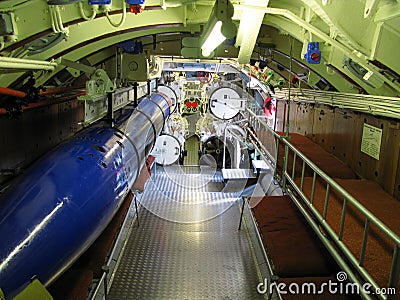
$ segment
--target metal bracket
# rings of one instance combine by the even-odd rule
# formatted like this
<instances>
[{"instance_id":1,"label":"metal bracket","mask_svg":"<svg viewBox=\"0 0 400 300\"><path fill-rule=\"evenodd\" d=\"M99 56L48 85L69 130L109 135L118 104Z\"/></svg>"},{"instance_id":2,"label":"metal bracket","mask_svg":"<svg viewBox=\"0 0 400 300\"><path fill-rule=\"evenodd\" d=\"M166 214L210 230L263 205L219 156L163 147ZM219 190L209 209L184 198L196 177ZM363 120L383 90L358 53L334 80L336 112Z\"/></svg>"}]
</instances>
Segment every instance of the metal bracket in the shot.
<instances>
[{"instance_id":1,"label":"metal bracket","mask_svg":"<svg viewBox=\"0 0 400 300\"><path fill-rule=\"evenodd\" d=\"M85 117L80 124L89 124L93 123L107 115L109 102L107 95L102 96L98 96L90 101L85 101ZM121 88L113 93L112 98L112 110L115 111L125 106L130 103L134 102L134 88ZM138 87L137 92L137 97L139 98L143 97L147 93L146 84L143 84Z\"/></svg>"},{"instance_id":2,"label":"metal bracket","mask_svg":"<svg viewBox=\"0 0 400 300\"><path fill-rule=\"evenodd\" d=\"M17 40L18 38L18 31L15 19L15 16L13 12L7 12L5 13L0 13L0 36L4 42L13 42Z\"/></svg>"},{"instance_id":3,"label":"metal bracket","mask_svg":"<svg viewBox=\"0 0 400 300\"><path fill-rule=\"evenodd\" d=\"M85 72L90 79L86 83L86 95L78 97L79 100L90 101L94 101L98 100L98 98L107 94L115 91L115 85L110 79L107 73L102 69L96 69L95 67L89 66L76 62L61 58L59 63L65 66L79 70Z\"/></svg>"},{"instance_id":4,"label":"metal bracket","mask_svg":"<svg viewBox=\"0 0 400 300\"><path fill-rule=\"evenodd\" d=\"M110 79L105 71L101 69L97 69L89 78L91 79L86 82L86 95L78 97L79 100L93 101L100 96L104 96L105 94L115 92L115 85Z\"/></svg>"}]
</instances>

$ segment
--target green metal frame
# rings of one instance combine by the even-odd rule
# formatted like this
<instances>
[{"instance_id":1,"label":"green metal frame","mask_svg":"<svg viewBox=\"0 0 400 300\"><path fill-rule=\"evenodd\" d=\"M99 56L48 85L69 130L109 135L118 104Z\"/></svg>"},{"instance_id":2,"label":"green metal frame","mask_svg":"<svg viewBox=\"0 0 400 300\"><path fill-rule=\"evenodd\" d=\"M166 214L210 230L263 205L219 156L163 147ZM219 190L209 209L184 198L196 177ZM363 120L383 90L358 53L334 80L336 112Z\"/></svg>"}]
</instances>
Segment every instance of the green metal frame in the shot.
<instances>
[{"instance_id":1,"label":"green metal frame","mask_svg":"<svg viewBox=\"0 0 400 300\"><path fill-rule=\"evenodd\" d=\"M308 41L319 41L321 47L323 63L308 66L342 92L356 92L354 83L369 93L375 95L398 96L400 92L400 85L390 70L398 74L400 69L396 51L400 47L399 14L400 3L390 3L386 1L367 0L374 5L367 5L360 1L280 0L269 0L265 6L251 6L256 10L265 14L258 39L259 44L271 37L270 41L280 51L288 53L288 35L295 38L293 57L299 60L303 59L304 50ZM15 32L12 36L0 37L0 51L2 56L24 58L30 51L24 48L26 41L44 39L51 32L63 33L65 40L41 53L34 54L30 58L37 60L47 60L81 48L82 57L90 56L101 43L103 48L113 44L112 34L116 36L130 32L134 38L148 34L143 31L136 33L138 29L155 26L153 33L158 34L169 24L181 24L181 32L200 33L199 27L206 23L214 4L214 1L158 0L146 0L145 9L141 14L123 14L125 1L113 1L110 6L93 7L84 2L74 3L66 5L48 5L47 1L33 0L29 1L15 0L0 1L0 13L12 14L12 19L16 25ZM370 72L365 80L355 75L347 68L343 68L343 58L348 58ZM22 73L0 74L0 86L10 86ZM239 24L244 6L243 1L233 0L235 8L233 20ZM229 50L229 55L236 55L237 51ZM117 20L121 20L119 26L114 26ZM85 41L90 47L82 47ZM94 13L93 18L85 15ZM253 57L257 57L257 52L253 52ZM318 80L317 76L309 81ZM177 42L177 49L182 46Z\"/></svg>"},{"instance_id":2,"label":"green metal frame","mask_svg":"<svg viewBox=\"0 0 400 300\"><path fill-rule=\"evenodd\" d=\"M248 108L246 109L249 114L249 121L252 126L260 128L263 127L275 137L277 150L280 143L285 147L283 171L274 175L280 181L283 191L288 194L304 216L315 232L342 269L347 273L349 280L362 286L363 284L368 283L376 290L381 288L363 266L366 251L370 225L372 224L394 244L391 269L388 281L388 288L396 288L398 282L400 277L400 237L388 227L370 211L366 208L355 198L319 168L308 158L291 144L286 137L281 136L274 132L257 113ZM361 249L358 260L343 242L342 237L347 210L348 205L350 205L365 217L365 224ZM337 234L327 222L326 218L329 205L329 196L333 189L342 196L344 200L342 208L342 213L339 234ZM326 192L323 215L321 215L315 207L313 203L315 190L315 186L317 178L324 181L326 185ZM306 165L311 168L313 175L311 196L309 199L303 191L303 185ZM301 174L300 185L296 183L294 178L295 172L295 165L298 158L302 161L302 170ZM264 145L255 135L250 136L257 141L263 151L268 152L268 145ZM293 169L288 171L288 159L290 153L293 153ZM360 288L360 293L363 299L373 299L372 297ZM263 159L267 159L272 155L265 153ZM378 295L382 299L389 299L384 295ZM326 234L322 233L320 228L323 228ZM364 281L359 280L360 275ZM390 297L394 295L386 295Z\"/></svg>"},{"instance_id":3,"label":"green metal frame","mask_svg":"<svg viewBox=\"0 0 400 300\"><path fill-rule=\"evenodd\" d=\"M362 277L367 282L371 284L376 290L381 288L374 280L362 265L363 265L369 232L369 228L370 224L374 224L378 230L394 243L392 260L392 264L388 286L390 288L396 288L400 273L400 237L396 234L372 213L367 209L343 188L338 184L284 138L276 135L278 140L284 144L285 148L284 167L282 175L286 180L284 184L284 188L309 222L314 224L311 226L316 226L319 235L327 248L345 271L353 282L362 284L340 254L344 254L346 258ZM352 205L355 209L365 217L365 225L362 246L359 260L355 257L343 242L342 238L348 203ZM326 214L329 204L329 195L332 189L338 192L344 198L340 223L339 235L330 227L326 221ZM323 216L321 215L313 205L315 187L317 176L326 183L326 193ZM294 181L294 166L291 175L288 171L287 164L290 151L294 153L294 158L293 165L295 165L297 157L303 160L301 182L300 186ZM313 180L312 184L311 197L309 198L303 193L303 187L305 164L313 170ZM319 225L329 234L329 238L325 237L319 230ZM368 294L362 293L363 299L371 299ZM330 241L334 242L340 252L332 245ZM318 226L315 225L314 219L317 219ZM384 295L380 295L382 299L386 299ZM311 210L312 216L307 210Z\"/></svg>"}]
</instances>

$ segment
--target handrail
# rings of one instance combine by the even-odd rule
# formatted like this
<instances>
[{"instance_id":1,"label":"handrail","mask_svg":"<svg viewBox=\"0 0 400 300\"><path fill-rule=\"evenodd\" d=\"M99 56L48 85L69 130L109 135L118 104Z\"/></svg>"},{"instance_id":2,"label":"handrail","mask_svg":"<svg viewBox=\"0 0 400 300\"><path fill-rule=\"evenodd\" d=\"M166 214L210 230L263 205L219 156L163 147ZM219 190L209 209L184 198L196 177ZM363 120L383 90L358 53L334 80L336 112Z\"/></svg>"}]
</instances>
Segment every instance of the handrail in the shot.
<instances>
[{"instance_id":1,"label":"handrail","mask_svg":"<svg viewBox=\"0 0 400 300\"><path fill-rule=\"evenodd\" d=\"M98 281L92 293L88 297L89 300L103 299L105 300L109 291L109 287L111 286L114 275L114 273L120 262L119 259L125 249L125 246L128 240L128 236L129 236L133 228L133 223L138 217L138 211L136 205L136 200L137 194L135 191L130 205L127 211L119 232L112 247L111 253L109 255L105 265L102 268L102 276ZM111 276L107 275L111 274Z\"/></svg>"},{"instance_id":2,"label":"handrail","mask_svg":"<svg viewBox=\"0 0 400 300\"><path fill-rule=\"evenodd\" d=\"M386 225L378 218L364 206L342 187L319 168L309 159L284 138L276 134L275 136L282 140L284 144L288 145L291 150L299 157L317 174L323 179L332 187L333 187L348 200L350 201L352 205L363 212L364 215L377 226L384 231L387 232L388 236L400 247L400 237L396 234Z\"/></svg>"},{"instance_id":3,"label":"handrail","mask_svg":"<svg viewBox=\"0 0 400 300\"><path fill-rule=\"evenodd\" d=\"M399 257L400 237L364 206L356 200L356 199L318 167L302 153L298 150L288 141L284 138L275 133L275 137L285 145L285 162L283 172L283 176L294 192L303 200L303 203L299 202L294 193L290 193L293 199L297 201L297 206L305 204L339 249L362 277L365 280L377 291L380 287L362 265L364 260L366 246L366 240L369 235L369 223L373 223L377 229L394 243L391 270L389 278L388 287L396 287L399 276L399 271L394 269L399 265ZM348 202L360 213L366 218L364 230L364 234L359 261L358 261L342 240L342 235L344 227L344 222L347 212L347 208ZM289 150L296 154L296 156L303 160L302 175L301 181L303 181L305 164L313 170L313 180L310 200L304 193L302 189L296 183L293 177L287 172L287 163L289 155ZM339 236L326 221L326 212L328 205L329 189L334 188L344 199L342 206L342 215L340 221ZM326 182L326 194L324 206L324 216L322 216L314 206L313 201L313 197L316 179L316 174ZM356 277L350 273L350 277L354 282L359 283ZM370 298L367 294L361 293L364 299ZM379 298L385 299L386 295L378 295ZM303 214L309 214L303 210ZM294 159L293 164L297 163ZM309 222L313 220L308 219Z\"/></svg>"},{"instance_id":4,"label":"handrail","mask_svg":"<svg viewBox=\"0 0 400 300\"><path fill-rule=\"evenodd\" d=\"M288 141L286 137L280 135L266 125L265 121L249 108L247 108L250 125L255 125L256 122L263 125L266 130L271 132L276 140L276 145L283 144L285 148L284 164L280 179L283 187L310 224L319 237L338 263L349 276L350 280L361 285L357 276L353 273L352 269L349 265L356 269L357 273L376 290L381 288L363 266L365 257L366 250L368 247L367 240L370 235L370 225L374 224L377 230L383 234L394 243L393 247L392 264L389 277L388 288L396 287L400 274L400 237L355 198L317 166L308 158ZM345 218L348 212L347 206L350 205L365 217L365 221L361 247L358 260L353 254L342 240L342 236ZM333 189L344 199L342 206L342 215L340 219L340 226L338 235L327 222L327 212L329 204L329 195ZM317 175L326 183L324 208L322 214L314 207L314 193ZM303 191L303 185L306 165L313 171L311 194L309 199ZM297 159L301 159L302 163L300 186L295 182L295 167ZM257 137L249 131L251 138L259 143L263 151L267 151L263 158L272 156L267 149ZM289 152L293 153L293 166L290 172L288 164ZM372 299L365 291L361 291L361 294L364 299ZM321 232L318 224L321 226L330 238L325 237ZM347 262L342 258L340 253L344 254ZM385 295L377 295L384 300Z\"/></svg>"},{"instance_id":5,"label":"handrail","mask_svg":"<svg viewBox=\"0 0 400 300\"><path fill-rule=\"evenodd\" d=\"M251 123L251 117L255 118L258 122L261 125L266 129L275 137L275 132L266 124L265 120L261 119L258 115L248 108L246 108L246 111L250 114L249 123ZM263 153L261 153L265 161L265 156L267 156L269 163L275 166L277 161L275 156L271 153L268 150L260 141L259 145ZM258 140L258 138L255 133L254 133L248 128L247 127L247 131L253 140Z\"/></svg>"},{"instance_id":6,"label":"handrail","mask_svg":"<svg viewBox=\"0 0 400 300\"><path fill-rule=\"evenodd\" d=\"M251 226L254 230L256 237L256 242L258 242L261 248L261 254L265 262L264 262L267 269L268 274L270 283L277 281L278 277L273 270L273 268L270 260L268 257L265 247L263 247L264 243L263 239L259 230L257 230L257 223L249 205L248 199L243 198L243 203L248 215L249 215ZM282 297L279 291L278 285L274 284L272 292L271 289L267 289L267 294L268 298L266 299L282 300ZM248 227L247 223L244 221L244 226ZM248 235L250 230L247 230ZM246 221L246 216L245 219Z\"/></svg>"}]
</instances>

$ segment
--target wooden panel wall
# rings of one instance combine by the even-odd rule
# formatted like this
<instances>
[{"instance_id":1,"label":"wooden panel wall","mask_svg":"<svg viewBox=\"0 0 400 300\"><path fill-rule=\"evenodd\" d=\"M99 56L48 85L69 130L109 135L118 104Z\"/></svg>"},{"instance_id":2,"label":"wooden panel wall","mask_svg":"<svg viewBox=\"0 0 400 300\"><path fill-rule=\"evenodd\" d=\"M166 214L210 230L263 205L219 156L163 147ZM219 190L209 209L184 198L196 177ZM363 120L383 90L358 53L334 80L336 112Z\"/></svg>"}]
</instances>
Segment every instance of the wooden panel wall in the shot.
<instances>
[{"instance_id":1,"label":"wooden panel wall","mask_svg":"<svg viewBox=\"0 0 400 300\"><path fill-rule=\"evenodd\" d=\"M360 149L361 141L359 138L359 133L357 130L358 126L356 125L357 121L357 116L351 112L344 110L338 109L334 109L334 117L332 130L330 139L332 139L332 148L330 149L333 154L349 165L354 169L353 163L355 158L355 151L349 151L350 144L352 149Z\"/></svg>"},{"instance_id":2,"label":"wooden panel wall","mask_svg":"<svg viewBox=\"0 0 400 300\"><path fill-rule=\"evenodd\" d=\"M306 104L301 104L299 103L296 107L296 120L295 124L296 132L300 133L306 136L310 137L312 136L314 121L314 108L312 105Z\"/></svg>"},{"instance_id":3,"label":"wooden panel wall","mask_svg":"<svg viewBox=\"0 0 400 300\"><path fill-rule=\"evenodd\" d=\"M83 127L77 123L83 121L84 112L84 108L83 104L76 100L73 100L65 102L24 111L18 118L9 118L6 116L0 116L0 126L1 130L0 139L0 171L18 168L24 168L59 143L69 137ZM10 176L5 176L0 174L0 184L10 178Z\"/></svg>"},{"instance_id":4,"label":"wooden panel wall","mask_svg":"<svg viewBox=\"0 0 400 300\"><path fill-rule=\"evenodd\" d=\"M320 105L313 106L308 104L292 103L290 110L291 125L290 130L307 136L315 142L347 164L357 173L360 178L368 179L378 182L386 191L400 200L400 121L381 117L374 116L363 113ZM383 129L379 161L366 154L361 152L361 142L364 123ZM277 116L283 120L283 111L285 103L281 100L278 105ZM283 128L281 123L277 130L282 131Z\"/></svg>"},{"instance_id":5,"label":"wooden panel wall","mask_svg":"<svg viewBox=\"0 0 400 300\"><path fill-rule=\"evenodd\" d=\"M322 146L326 149L332 149L334 142L331 137L331 133L333 132L334 122L334 114L333 110L326 107L320 108L322 107L315 107L313 118L314 120L314 124L312 134L312 140Z\"/></svg>"}]
</instances>

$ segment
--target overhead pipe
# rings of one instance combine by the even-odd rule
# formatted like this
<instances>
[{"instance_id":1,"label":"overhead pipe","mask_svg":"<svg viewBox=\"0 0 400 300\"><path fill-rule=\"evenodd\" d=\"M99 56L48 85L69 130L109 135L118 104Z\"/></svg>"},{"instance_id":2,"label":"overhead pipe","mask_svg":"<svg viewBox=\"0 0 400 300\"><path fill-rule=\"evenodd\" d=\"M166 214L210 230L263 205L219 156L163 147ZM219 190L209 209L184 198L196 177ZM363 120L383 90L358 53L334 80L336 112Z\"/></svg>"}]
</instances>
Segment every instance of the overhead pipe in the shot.
<instances>
[{"instance_id":1,"label":"overhead pipe","mask_svg":"<svg viewBox=\"0 0 400 300\"><path fill-rule=\"evenodd\" d=\"M26 97L26 93L21 91L16 90L9 88L4 87L0 87L0 94L5 95L11 96L19 98L24 98Z\"/></svg>"},{"instance_id":2,"label":"overhead pipe","mask_svg":"<svg viewBox=\"0 0 400 300\"><path fill-rule=\"evenodd\" d=\"M20 62L4 62L0 60L0 69L6 69L25 70L39 70L52 71L56 68L53 66L37 65L27 64Z\"/></svg>"},{"instance_id":3,"label":"overhead pipe","mask_svg":"<svg viewBox=\"0 0 400 300\"><path fill-rule=\"evenodd\" d=\"M55 15L57 19L57 21L59 28L60 32L68 32L68 27L65 28L63 25L62 19L61 16L60 7L57 5L55 8L56 15L55 13Z\"/></svg>"},{"instance_id":4,"label":"overhead pipe","mask_svg":"<svg viewBox=\"0 0 400 300\"><path fill-rule=\"evenodd\" d=\"M60 97L62 98L57 98L56 100L52 99L44 100L36 102L29 103L28 105L23 105L21 108L22 111L27 111L36 108L38 108L46 106L58 104L74 99L78 98L77 97L85 95L87 93L84 91L76 93L75 93L71 95ZM6 115L10 113L4 108L0 108L0 115Z\"/></svg>"},{"instance_id":5,"label":"overhead pipe","mask_svg":"<svg viewBox=\"0 0 400 300\"><path fill-rule=\"evenodd\" d=\"M70 91L74 91L84 89L85 87L81 86L83 87L62 87L46 89L42 89L38 92L40 96L51 95ZM0 94L5 95L13 96L19 98L23 98L27 97L25 92L9 88L4 87L0 87Z\"/></svg>"},{"instance_id":6,"label":"overhead pipe","mask_svg":"<svg viewBox=\"0 0 400 300\"><path fill-rule=\"evenodd\" d=\"M215 3L215 1L205 0L186 0L182 1L176 0L160 0L160 7L164 8L164 9L168 8L172 8L184 6L188 5L193 4L204 6L213 6Z\"/></svg>"},{"instance_id":7,"label":"overhead pipe","mask_svg":"<svg viewBox=\"0 0 400 300\"><path fill-rule=\"evenodd\" d=\"M267 14L273 15L277 15L285 17L318 37L328 43L343 51L346 55L354 57L361 58L368 61L368 57L360 52L354 49L350 49L348 48L329 36L321 30L315 27L301 18L297 15L290 11L291 10L286 9L267 7L265 10Z\"/></svg>"},{"instance_id":8,"label":"overhead pipe","mask_svg":"<svg viewBox=\"0 0 400 300\"><path fill-rule=\"evenodd\" d=\"M51 88L41 89L39 93L40 96L57 94L71 91L75 91L85 89L85 86L80 86L78 87L65 87Z\"/></svg>"},{"instance_id":9,"label":"overhead pipe","mask_svg":"<svg viewBox=\"0 0 400 300\"><path fill-rule=\"evenodd\" d=\"M292 90L292 100L295 101L311 103L316 103L347 109L364 112L373 115L388 117L396 119L400 119L400 109L399 98L393 97L376 96L355 94L339 93L335 92L302 90L296 89ZM287 99L288 89L282 89L281 91L277 91L276 94L277 99L283 100Z\"/></svg>"},{"instance_id":10,"label":"overhead pipe","mask_svg":"<svg viewBox=\"0 0 400 300\"><path fill-rule=\"evenodd\" d=\"M58 63L54 62L50 62L42 60L38 60L21 58L10 57L0 56L0 61L8 62L12 62L24 64L33 64L43 66L48 66L48 65L56 67Z\"/></svg>"},{"instance_id":11,"label":"overhead pipe","mask_svg":"<svg viewBox=\"0 0 400 300\"><path fill-rule=\"evenodd\" d=\"M58 33L63 33L67 35L68 35L69 31L69 29L68 27L64 27L63 24L59 5L49 5L50 15L51 19L51 23L53 31L53 32Z\"/></svg>"},{"instance_id":12,"label":"overhead pipe","mask_svg":"<svg viewBox=\"0 0 400 300\"><path fill-rule=\"evenodd\" d=\"M84 88L84 87L59 87L61 88L48 89L44 90L40 90L39 95L42 96L49 95L53 95L64 92L78 92L71 95L65 96L58 98L54 101L54 99L49 99L30 103L21 107L21 111L26 111L35 108L42 107L47 105L51 105L58 104L65 101L85 95L87 91L79 91ZM15 90L10 88L0 87L0 94L5 95L11 96L19 98L26 98L26 93L21 91ZM7 115L9 112L4 108L0 108L0 115Z\"/></svg>"},{"instance_id":13,"label":"overhead pipe","mask_svg":"<svg viewBox=\"0 0 400 300\"><path fill-rule=\"evenodd\" d=\"M42 70L47 70L52 71L56 68L57 64L56 62L52 62L35 60L16 58L8 57L0 57L0 70L1 68L10 69L21 69Z\"/></svg>"},{"instance_id":14,"label":"overhead pipe","mask_svg":"<svg viewBox=\"0 0 400 300\"><path fill-rule=\"evenodd\" d=\"M58 27L57 24L57 20L55 16L54 15L54 11L51 5L49 8L51 21L51 25L54 33L58 33L60 32Z\"/></svg>"}]
</instances>

